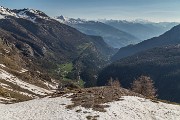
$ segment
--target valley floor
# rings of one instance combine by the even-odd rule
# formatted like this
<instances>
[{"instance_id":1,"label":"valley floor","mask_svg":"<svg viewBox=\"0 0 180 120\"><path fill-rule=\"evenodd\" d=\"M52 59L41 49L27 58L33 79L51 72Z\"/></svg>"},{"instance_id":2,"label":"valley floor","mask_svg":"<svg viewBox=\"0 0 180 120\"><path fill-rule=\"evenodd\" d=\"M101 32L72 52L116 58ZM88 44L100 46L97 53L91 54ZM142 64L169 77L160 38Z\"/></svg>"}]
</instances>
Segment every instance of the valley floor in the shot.
<instances>
[{"instance_id":1,"label":"valley floor","mask_svg":"<svg viewBox=\"0 0 180 120\"><path fill-rule=\"evenodd\" d=\"M116 101L108 103L106 104L110 107L106 108L106 112L101 112L95 111L91 109L86 109L82 107L79 106L72 109L71 110L66 108L66 106L72 104L71 99L67 97L67 95L61 96L63 97L49 98L49 97L38 99L28 101L14 104L0 104L0 120L87 120L121 120L180 120L180 106L163 103L162 102L156 103L146 99L138 97L128 96L123 96L120 101Z\"/></svg>"}]
</instances>

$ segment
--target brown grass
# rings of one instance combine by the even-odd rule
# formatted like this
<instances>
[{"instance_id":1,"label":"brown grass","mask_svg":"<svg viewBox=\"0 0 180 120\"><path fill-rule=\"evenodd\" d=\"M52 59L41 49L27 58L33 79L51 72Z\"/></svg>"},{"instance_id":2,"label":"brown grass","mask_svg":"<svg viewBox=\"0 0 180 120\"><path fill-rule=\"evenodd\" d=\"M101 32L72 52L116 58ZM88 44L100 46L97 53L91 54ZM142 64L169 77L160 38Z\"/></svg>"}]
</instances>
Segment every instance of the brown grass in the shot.
<instances>
[{"instance_id":1,"label":"brown grass","mask_svg":"<svg viewBox=\"0 0 180 120\"><path fill-rule=\"evenodd\" d=\"M32 100L34 98L24 95L23 95L17 92L13 91L0 87L0 96L7 98L14 98L9 100L11 101L5 101L5 103L12 103L21 102L29 100Z\"/></svg>"},{"instance_id":2,"label":"brown grass","mask_svg":"<svg viewBox=\"0 0 180 120\"><path fill-rule=\"evenodd\" d=\"M69 109L71 109L77 106L81 106L87 108L93 108L93 110L102 112L106 112L104 108L106 108L109 106L105 105L102 104L110 102L114 101L118 101L120 100L121 96L138 96L142 97L141 95L137 94L125 89L118 87L109 86L106 86L102 87L98 87L90 88L75 90L73 92L74 94L69 97L73 99L72 100L73 104L66 107Z\"/></svg>"},{"instance_id":3,"label":"brown grass","mask_svg":"<svg viewBox=\"0 0 180 120\"><path fill-rule=\"evenodd\" d=\"M90 116L86 116L87 120L98 120L96 119L100 116L96 115L98 116L92 116L88 115Z\"/></svg>"},{"instance_id":4,"label":"brown grass","mask_svg":"<svg viewBox=\"0 0 180 120\"><path fill-rule=\"evenodd\" d=\"M163 100L155 98L153 99L148 98L146 99L150 99L152 102L157 103L161 102L174 105L180 105L180 103L172 102L165 100Z\"/></svg>"},{"instance_id":5,"label":"brown grass","mask_svg":"<svg viewBox=\"0 0 180 120\"><path fill-rule=\"evenodd\" d=\"M18 78L26 82L37 86L42 88L49 89L43 82L36 72L35 71L33 72L29 71L24 73L19 73L18 71L10 69L6 69L6 71L12 74Z\"/></svg>"},{"instance_id":6,"label":"brown grass","mask_svg":"<svg viewBox=\"0 0 180 120\"><path fill-rule=\"evenodd\" d=\"M0 79L0 82L8 85L12 88L11 89L18 91L27 93L32 95L36 95L37 96L36 94L26 89L24 89L19 86L7 81L3 80Z\"/></svg>"},{"instance_id":7,"label":"brown grass","mask_svg":"<svg viewBox=\"0 0 180 120\"><path fill-rule=\"evenodd\" d=\"M3 53L1 54L0 55L0 64L3 64L8 67L4 68L3 69L17 77L22 80L40 87L47 89L49 89L44 83L43 85L43 80L46 81L47 81L48 78L49 80L49 76L45 74L39 74L33 69L30 71L24 73L20 73L17 71L20 71L23 67L24 69L26 65L31 66L29 61L26 60L13 45L9 44L9 45L4 44L3 40L0 37L0 53ZM6 50L11 51L8 53L6 53Z\"/></svg>"}]
</instances>

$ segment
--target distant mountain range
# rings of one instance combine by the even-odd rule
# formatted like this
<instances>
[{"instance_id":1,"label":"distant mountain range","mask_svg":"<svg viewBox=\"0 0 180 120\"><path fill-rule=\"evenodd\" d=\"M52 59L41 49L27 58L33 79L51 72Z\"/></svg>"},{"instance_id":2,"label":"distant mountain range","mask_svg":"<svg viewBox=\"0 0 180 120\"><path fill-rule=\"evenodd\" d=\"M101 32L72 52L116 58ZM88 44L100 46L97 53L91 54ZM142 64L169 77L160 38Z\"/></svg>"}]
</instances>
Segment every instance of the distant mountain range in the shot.
<instances>
[{"instance_id":1,"label":"distant mountain range","mask_svg":"<svg viewBox=\"0 0 180 120\"><path fill-rule=\"evenodd\" d=\"M174 22L165 22L155 23L147 21L141 20L130 21L122 20L104 20L103 22L106 24L110 25L122 31L124 31L131 34L141 40L144 40L149 39L153 37L157 37L165 32L169 30L173 27L179 24L180 23Z\"/></svg>"},{"instance_id":2,"label":"distant mountain range","mask_svg":"<svg viewBox=\"0 0 180 120\"><path fill-rule=\"evenodd\" d=\"M106 43L112 47L116 48L120 48L130 44L134 44L140 42L140 40L138 39L130 33L125 32L116 28L101 22L97 21L89 21L81 19L77 19L69 18L62 16L56 17L56 18L59 22L60 20L60 22L75 28L80 31L86 34L91 35L102 36Z\"/></svg>"},{"instance_id":3,"label":"distant mountain range","mask_svg":"<svg viewBox=\"0 0 180 120\"><path fill-rule=\"evenodd\" d=\"M157 23L141 20L132 21L120 20L101 20L95 21L91 20L91 21L83 19L77 18L79 19L70 18L62 16L55 17L55 19L56 19L62 23L63 23L75 28L84 33L90 35L102 36L107 44L115 48L120 48L126 46L130 44L136 44L144 40L154 37L156 37L171 29L173 27L179 24L180 23L172 22L163 22Z\"/></svg>"},{"instance_id":4,"label":"distant mountain range","mask_svg":"<svg viewBox=\"0 0 180 120\"><path fill-rule=\"evenodd\" d=\"M159 37L155 37L144 41L135 45L131 45L121 48L116 55L114 55L112 59L113 61L118 60L125 57L130 56L136 53L149 49L156 47L168 45L173 44L179 44L180 42L179 32L180 30L180 25L178 25L172 28L172 29L161 35Z\"/></svg>"}]
</instances>

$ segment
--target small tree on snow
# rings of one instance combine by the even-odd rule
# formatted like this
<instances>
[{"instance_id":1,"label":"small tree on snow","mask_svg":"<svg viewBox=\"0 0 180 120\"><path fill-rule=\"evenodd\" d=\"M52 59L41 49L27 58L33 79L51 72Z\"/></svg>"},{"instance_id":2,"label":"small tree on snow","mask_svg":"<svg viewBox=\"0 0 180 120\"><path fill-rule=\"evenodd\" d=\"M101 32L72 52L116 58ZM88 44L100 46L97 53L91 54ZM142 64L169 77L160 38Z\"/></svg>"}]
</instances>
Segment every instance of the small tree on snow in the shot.
<instances>
[{"instance_id":1,"label":"small tree on snow","mask_svg":"<svg viewBox=\"0 0 180 120\"><path fill-rule=\"evenodd\" d=\"M108 86L117 87L121 87L120 81L116 78L116 80L113 80L112 76L109 81L108 79Z\"/></svg>"},{"instance_id":2,"label":"small tree on snow","mask_svg":"<svg viewBox=\"0 0 180 120\"><path fill-rule=\"evenodd\" d=\"M152 81L151 78L146 76L141 76L133 82L132 87L132 91L138 93L139 93L149 98L153 98L157 97L156 93L156 89L154 87L153 79Z\"/></svg>"},{"instance_id":3,"label":"small tree on snow","mask_svg":"<svg viewBox=\"0 0 180 120\"><path fill-rule=\"evenodd\" d=\"M115 97L113 96L117 96L117 92L116 94L117 90L121 87L120 81L116 78L116 80L115 80L111 77L108 81L107 85L110 86L109 92L112 94L109 94L108 98L112 99Z\"/></svg>"}]
</instances>

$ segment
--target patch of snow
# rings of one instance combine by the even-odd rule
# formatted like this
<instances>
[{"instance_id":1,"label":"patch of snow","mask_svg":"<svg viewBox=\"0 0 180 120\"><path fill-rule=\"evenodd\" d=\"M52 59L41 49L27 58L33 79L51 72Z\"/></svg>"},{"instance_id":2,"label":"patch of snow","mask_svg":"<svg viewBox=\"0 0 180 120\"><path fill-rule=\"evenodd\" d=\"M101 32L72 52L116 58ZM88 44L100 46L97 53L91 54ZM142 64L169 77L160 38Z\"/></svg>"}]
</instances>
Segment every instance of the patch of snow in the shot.
<instances>
[{"instance_id":1,"label":"patch of snow","mask_svg":"<svg viewBox=\"0 0 180 120\"><path fill-rule=\"evenodd\" d=\"M10 99L6 98L0 96L0 100L8 100Z\"/></svg>"},{"instance_id":2,"label":"patch of snow","mask_svg":"<svg viewBox=\"0 0 180 120\"><path fill-rule=\"evenodd\" d=\"M51 82L53 83L45 82L44 80L44 84L49 88L53 90L56 90L58 88L59 84L59 82L55 81L57 80L51 79Z\"/></svg>"},{"instance_id":3,"label":"patch of snow","mask_svg":"<svg viewBox=\"0 0 180 120\"><path fill-rule=\"evenodd\" d=\"M0 96L0 103L8 103L6 102L11 103L11 101L16 100L16 99L9 97L5 97L7 98Z\"/></svg>"},{"instance_id":4,"label":"patch of snow","mask_svg":"<svg viewBox=\"0 0 180 120\"><path fill-rule=\"evenodd\" d=\"M34 98L37 98L37 96L27 93L20 91L19 91L12 89L12 87L6 84L2 83L0 83L0 86L3 88L11 91L14 92L24 95Z\"/></svg>"},{"instance_id":5,"label":"patch of snow","mask_svg":"<svg viewBox=\"0 0 180 120\"><path fill-rule=\"evenodd\" d=\"M22 68L19 73L23 73L29 71L26 69Z\"/></svg>"},{"instance_id":6,"label":"patch of snow","mask_svg":"<svg viewBox=\"0 0 180 120\"><path fill-rule=\"evenodd\" d=\"M69 21L69 18L67 17L65 17L61 15L62 16L58 16L53 19L60 21L58 22L65 23L67 21Z\"/></svg>"},{"instance_id":7,"label":"patch of snow","mask_svg":"<svg viewBox=\"0 0 180 120\"><path fill-rule=\"evenodd\" d=\"M4 64L0 64L0 67L5 68L6 66Z\"/></svg>"},{"instance_id":8,"label":"patch of snow","mask_svg":"<svg viewBox=\"0 0 180 120\"><path fill-rule=\"evenodd\" d=\"M5 16L1 15L0 14L0 19L5 19Z\"/></svg>"},{"instance_id":9,"label":"patch of snow","mask_svg":"<svg viewBox=\"0 0 180 120\"><path fill-rule=\"evenodd\" d=\"M9 9L4 7L0 6L0 14L3 16L7 16L5 15L12 16L16 16L16 14Z\"/></svg>"},{"instance_id":10,"label":"patch of snow","mask_svg":"<svg viewBox=\"0 0 180 120\"><path fill-rule=\"evenodd\" d=\"M33 22L36 22L36 19L39 18L43 19L48 20L51 18L46 16L41 16L40 14L44 13L42 12L37 10L31 9L28 8L28 9L23 10L18 13L17 12L17 16L20 18L23 18L29 20ZM26 14L28 12L32 13L36 16L35 17L29 16Z\"/></svg>"},{"instance_id":11,"label":"patch of snow","mask_svg":"<svg viewBox=\"0 0 180 120\"><path fill-rule=\"evenodd\" d=\"M58 88L58 84L53 83L55 84L53 84L46 82L43 83L50 89L54 89L54 90Z\"/></svg>"},{"instance_id":12,"label":"patch of snow","mask_svg":"<svg viewBox=\"0 0 180 120\"><path fill-rule=\"evenodd\" d=\"M6 49L3 50L8 54L9 52L10 54L10 51Z\"/></svg>"},{"instance_id":13,"label":"patch of snow","mask_svg":"<svg viewBox=\"0 0 180 120\"><path fill-rule=\"evenodd\" d=\"M48 98L48 97L41 99L37 99L20 103L12 104L8 105L0 104L0 119L5 120L21 120L19 119L26 120L79 120L86 120L88 115L89 116L100 116L96 118L98 119L96 120L179 120L180 118L180 106L163 103L159 102L160 103L155 103L143 98L135 97L131 96L127 96L121 97L125 100L106 103L111 106L108 108L106 108L107 112L101 112L95 111L91 109L87 109L80 106L76 107L72 110L66 109L66 105L68 105L72 104L71 99L66 97L61 96L63 97L53 98ZM79 110L79 112L76 111Z\"/></svg>"},{"instance_id":14,"label":"patch of snow","mask_svg":"<svg viewBox=\"0 0 180 120\"><path fill-rule=\"evenodd\" d=\"M0 96L0 103L7 103L5 102L12 103L9 101L16 100L12 98L7 98Z\"/></svg>"},{"instance_id":15,"label":"patch of snow","mask_svg":"<svg viewBox=\"0 0 180 120\"><path fill-rule=\"evenodd\" d=\"M26 89L38 95L46 95L50 93L52 93L52 92L43 88L41 88L37 86L30 84L19 79L15 76L9 73L4 70L0 69L0 79L2 79L12 83L19 86L24 89Z\"/></svg>"},{"instance_id":16,"label":"patch of snow","mask_svg":"<svg viewBox=\"0 0 180 120\"><path fill-rule=\"evenodd\" d=\"M39 71L35 71L40 74L42 73Z\"/></svg>"},{"instance_id":17,"label":"patch of snow","mask_svg":"<svg viewBox=\"0 0 180 120\"><path fill-rule=\"evenodd\" d=\"M36 98L37 98L37 97L28 93L18 91L14 91L16 92L23 95L28 96L34 98L32 97Z\"/></svg>"},{"instance_id":18,"label":"patch of snow","mask_svg":"<svg viewBox=\"0 0 180 120\"><path fill-rule=\"evenodd\" d=\"M8 85L3 83L0 83L0 86L7 88L12 88Z\"/></svg>"},{"instance_id":19,"label":"patch of snow","mask_svg":"<svg viewBox=\"0 0 180 120\"><path fill-rule=\"evenodd\" d=\"M31 17L27 15L26 14L27 10L23 11L19 11L21 12L17 13L17 15L19 18L23 18L29 20L33 22L35 22L36 18L37 17Z\"/></svg>"}]
</instances>

